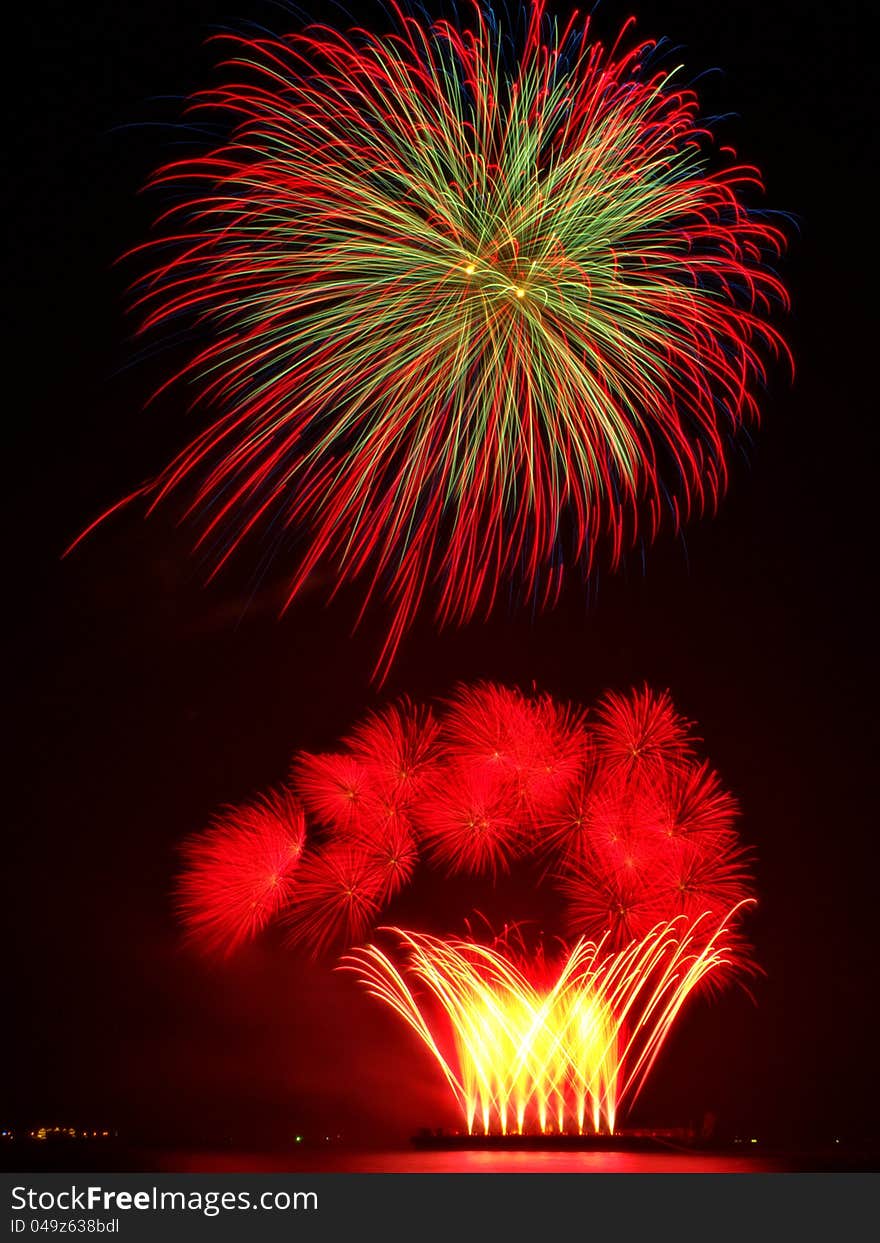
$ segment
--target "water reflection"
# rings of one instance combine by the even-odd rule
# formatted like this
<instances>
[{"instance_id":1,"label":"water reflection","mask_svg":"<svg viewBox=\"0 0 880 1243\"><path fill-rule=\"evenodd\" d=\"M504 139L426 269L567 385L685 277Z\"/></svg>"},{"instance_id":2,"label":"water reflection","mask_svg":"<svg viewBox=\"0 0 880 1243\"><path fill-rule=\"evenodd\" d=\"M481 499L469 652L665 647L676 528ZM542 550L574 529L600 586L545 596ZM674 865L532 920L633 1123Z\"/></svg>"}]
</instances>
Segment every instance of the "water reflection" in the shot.
<instances>
[{"instance_id":1,"label":"water reflection","mask_svg":"<svg viewBox=\"0 0 880 1243\"><path fill-rule=\"evenodd\" d=\"M164 1171L216 1173L306 1172L413 1173L701 1173L709 1174L781 1171L798 1167L780 1157L676 1152L638 1153L566 1152L544 1151L518 1152L465 1151L437 1152L410 1150L342 1150L333 1148L291 1153L206 1152L173 1152L162 1155L154 1168Z\"/></svg>"}]
</instances>

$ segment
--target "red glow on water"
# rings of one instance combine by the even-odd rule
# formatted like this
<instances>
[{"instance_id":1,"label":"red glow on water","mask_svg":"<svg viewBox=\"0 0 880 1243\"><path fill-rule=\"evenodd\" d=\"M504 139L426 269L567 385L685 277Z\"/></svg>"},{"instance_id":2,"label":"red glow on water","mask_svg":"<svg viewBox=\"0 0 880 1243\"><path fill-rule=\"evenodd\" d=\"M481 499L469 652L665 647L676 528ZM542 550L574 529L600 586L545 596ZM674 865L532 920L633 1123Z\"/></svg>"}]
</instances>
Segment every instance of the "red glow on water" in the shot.
<instances>
[{"instance_id":1,"label":"red glow on water","mask_svg":"<svg viewBox=\"0 0 880 1243\"><path fill-rule=\"evenodd\" d=\"M750 1155L746 1157L727 1153L678 1152L673 1150L652 1152L570 1152L562 1151L496 1152L483 1150L426 1152L406 1149L349 1149L339 1146L318 1147L285 1153L223 1152L171 1152L153 1156L158 1168L177 1172L219 1173L320 1171L370 1173L679 1173L699 1174L742 1173L793 1169L797 1167L780 1155Z\"/></svg>"}]
</instances>

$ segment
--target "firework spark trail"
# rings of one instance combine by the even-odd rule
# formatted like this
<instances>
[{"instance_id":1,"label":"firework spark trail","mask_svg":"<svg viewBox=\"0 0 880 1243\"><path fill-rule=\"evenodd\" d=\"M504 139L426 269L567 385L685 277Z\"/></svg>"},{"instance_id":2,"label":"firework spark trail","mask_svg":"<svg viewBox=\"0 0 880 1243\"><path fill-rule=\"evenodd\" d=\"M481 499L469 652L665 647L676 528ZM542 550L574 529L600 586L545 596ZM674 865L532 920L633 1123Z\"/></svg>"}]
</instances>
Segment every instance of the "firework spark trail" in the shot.
<instances>
[{"instance_id":1,"label":"firework spark trail","mask_svg":"<svg viewBox=\"0 0 880 1243\"><path fill-rule=\"evenodd\" d=\"M224 37L226 82L195 97L191 112L226 128L225 146L165 166L154 180L176 197L146 252L157 264L137 287L143 332L194 324L204 344L176 378L194 384L213 419L159 476L139 491L152 508L185 485L201 527L199 542L219 569L248 538L303 541L288 604L317 569L330 570L336 584L362 580L364 609L375 595L389 601L392 619L376 672L383 677L410 622L430 598L439 623L463 621L492 609L500 594L552 605L568 569L588 572L600 550L615 565L631 544L714 506L726 486L728 441L758 411L754 391L766 381L764 358L786 348L766 316L786 295L769 264L784 246L781 232L744 205L761 180L750 166L712 169L695 93L653 66L657 43L606 49L591 40L587 20L554 23L539 0L509 24L473 5L465 21L424 23L391 5L397 33L385 36L317 27L282 39Z\"/></svg>"},{"instance_id":2,"label":"firework spark trail","mask_svg":"<svg viewBox=\"0 0 880 1243\"><path fill-rule=\"evenodd\" d=\"M571 949L549 989L530 980L527 966L514 963L503 951L470 941L448 940L392 927L406 956L402 967L375 944L359 948L343 958L343 969L354 971L369 992L401 1016L431 1051L460 1105L470 1134L478 1121L484 1132L593 1130L613 1133L621 1104L635 1101L683 1005L700 982L727 961L725 935L739 908L734 906L720 922L706 913L691 922L682 917L656 925L646 936L615 954L605 943L580 939Z\"/></svg>"}]
</instances>

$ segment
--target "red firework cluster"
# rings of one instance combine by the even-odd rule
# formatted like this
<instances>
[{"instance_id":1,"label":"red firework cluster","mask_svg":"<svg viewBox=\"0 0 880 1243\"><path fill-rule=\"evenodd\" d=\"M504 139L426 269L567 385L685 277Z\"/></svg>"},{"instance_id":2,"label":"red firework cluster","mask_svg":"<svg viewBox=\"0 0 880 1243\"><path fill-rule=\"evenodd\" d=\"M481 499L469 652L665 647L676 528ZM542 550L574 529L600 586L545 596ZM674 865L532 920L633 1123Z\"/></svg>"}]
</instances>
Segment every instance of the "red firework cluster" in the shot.
<instances>
[{"instance_id":1,"label":"red firework cluster","mask_svg":"<svg viewBox=\"0 0 880 1243\"><path fill-rule=\"evenodd\" d=\"M365 719L335 753L295 756L288 791L225 813L186 846L187 866L180 884L181 909L190 933L209 951L232 950L282 912L292 939L317 951L362 938L421 863L455 873L493 877L531 855L539 878L552 878L565 900L567 931L622 946L647 934L658 923L681 915L683 929L706 912L722 917L751 895L750 875L736 829L737 803L698 754L692 727L676 711L668 694L642 688L625 695L608 693L591 713L542 697L488 683L461 688L436 712L403 700ZM305 846L305 816L312 826Z\"/></svg>"}]
</instances>

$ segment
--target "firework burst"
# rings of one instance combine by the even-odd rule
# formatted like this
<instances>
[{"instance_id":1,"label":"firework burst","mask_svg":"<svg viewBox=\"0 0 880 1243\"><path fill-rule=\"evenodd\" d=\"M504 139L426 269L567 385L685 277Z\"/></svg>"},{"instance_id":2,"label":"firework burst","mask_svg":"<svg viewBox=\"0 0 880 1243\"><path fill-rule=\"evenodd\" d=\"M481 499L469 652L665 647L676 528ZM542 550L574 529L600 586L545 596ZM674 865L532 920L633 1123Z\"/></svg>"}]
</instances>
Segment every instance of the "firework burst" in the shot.
<instances>
[{"instance_id":1,"label":"firework burst","mask_svg":"<svg viewBox=\"0 0 880 1243\"><path fill-rule=\"evenodd\" d=\"M136 300L144 332L195 324L203 340L179 377L196 386L207 414L200 433L143 492L152 507L186 485L203 546L219 567L250 538L300 546L288 600L294 599L317 568L389 602L392 618L377 670L383 676L414 614L430 600L439 622L461 622L493 607L500 593L551 604L569 567L588 572L599 550L614 565L630 545L715 504L726 486L728 441L754 416L767 356L785 348L766 316L786 295L769 265L784 241L778 230L744 205L760 176L746 165L714 166L695 93L657 63L657 43L600 45L582 18L559 25L536 0L516 19L504 20L474 5L463 19L425 24L392 6L397 31L386 36L316 28L280 39L224 37L226 81L194 98L192 115L227 132L223 146L161 168L155 180L175 195Z\"/></svg>"},{"instance_id":2,"label":"firework burst","mask_svg":"<svg viewBox=\"0 0 880 1243\"><path fill-rule=\"evenodd\" d=\"M646 687L630 695L608 693L599 704L592 726L597 747L607 768L648 784L666 778L692 754L692 740L689 725L675 710L668 693L656 694Z\"/></svg>"},{"instance_id":3,"label":"firework burst","mask_svg":"<svg viewBox=\"0 0 880 1243\"><path fill-rule=\"evenodd\" d=\"M509 779L526 814L541 817L551 813L564 797L572 782L584 770L589 743L581 714L544 696L526 696L517 690L490 684L481 684L473 688L461 688L451 704L445 720L444 730L449 749L458 756L463 765L504 775Z\"/></svg>"},{"instance_id":4,"label":"firework burst","mask_svg":"<svg viewBox=\"0 0 880 1243\"><path fill-rule=\"evenodd\" d=\"M396 822L381 834L364 841L364 853L369 869L374 869L382 879L382 887L379 904L383 906L402 888L411 880L419 857L418 845L408 825Z\"/></svg>"},{"instance_id":5,"label":"firework burst","mask_svg":"<svg viewBox=\"0 0 880 1243\"><path fill-rule=\"evenodd\" d=\"M347 742L350 754L370 775L376 787L385 791L389 799L400 805L408 805L415 801L431 775L438 752L438 725L429 709L416 707L404 699L380 712L373 714L359 724Z\"/></svg>"},{"instance_id":6,"label":"firework burst","mask_svg":"<svg viewBox=\"0 0 880 1243\"><path fill-rule=\"evenodd\" d=\"M307 810L324 827L334 829L343 834L355 833L365 814L365 809L376 797L369 774L358 760L349 754L326 754L314 755L303 752L296 757L291 770L291 785Z\"/></svg>"},{"instance_id":7,"label":"firework burst","mask_svg":"<svg viewBox=\"0 0 880 1243\"><path fill-rule=\"evenodd\" d=\"M178 890L178 906L189 935L206 951L229 954L264 928L292 899L295 874L306 836L302 811L287 793L277 793L239 807L223 810L205 832L192 838L184 848L186 866Z\"/></svg>"},{"instance_id":8,"label":"firework burst","mask_svg":"<svg viewBox=\"0 0 880 1243\"><path fill-rule=\"evenodd\" d=\"M373 925L390 890L387 873L383 871L381 860L362 850L340 844L309 854L303 862L288 917L291 941L307 944L316 954L327 949L338 939L357 940Z\"/></svg>"},{"instance_id":9,"label":"firework burst","mask_svg":"<svg viewBox=\"0 0 880 1243\"><path fill-rule=\"evenodd\" d=\"M511 860L524 848L522 826L518 816L515 790L509 777L496 771L453 766L445 774L419 812L417 826L433 857L451 871L493 875L509 868Z\"/></svg>"}]
</instances>

